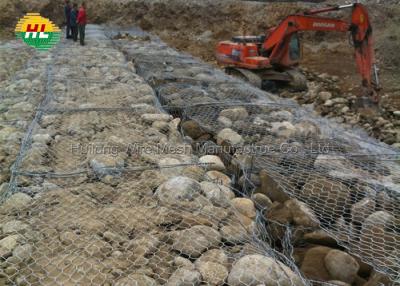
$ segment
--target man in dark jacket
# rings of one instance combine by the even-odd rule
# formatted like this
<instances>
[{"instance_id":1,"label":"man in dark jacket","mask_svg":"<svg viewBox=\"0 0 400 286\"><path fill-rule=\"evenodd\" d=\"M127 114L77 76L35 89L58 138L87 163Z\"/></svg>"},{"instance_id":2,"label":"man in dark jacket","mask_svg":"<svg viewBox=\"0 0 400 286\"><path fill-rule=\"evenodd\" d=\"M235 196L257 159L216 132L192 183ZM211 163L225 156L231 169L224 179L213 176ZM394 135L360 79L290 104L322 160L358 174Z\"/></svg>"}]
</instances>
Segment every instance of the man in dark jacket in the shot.
<instances>
[{"instance_id":1,"label":"man in dark jacket","mask_svg":"<svg viewBox=\"0 0 400 286\"><path fill-rule=\"evenodd\" d=\"M77 20L79 33L80 43L82 46L86 43L84 43L85 37L85 28L87 23L86 8L85 2L82 2L81 6L79 10Z\"/></svg>"},{"instance_id":2,"label":"man in dark jacket","mask_svg":"<svg viewBox=\"0 0 400 286\"><path fill-rule=\"evenodd\" d=\"M77 22L78 12L78 5L75 3L74 3L71 11L70 22L72 34L72 39L73 37L74 42L76 42L78 38L78 26Z\"/></svg>"},{"instance_id":3,"label":"man in dark jacket","mask_svg":"<svg viewBox=\"0 0 400 286\"><path fill-rule=\"evenodd\" d=\"M70 19L71 9L70 2L69 0L65 0L64 12L66 24L66 37L67 39L71 39L71 26Z\"/></svg>"}]
</instances>

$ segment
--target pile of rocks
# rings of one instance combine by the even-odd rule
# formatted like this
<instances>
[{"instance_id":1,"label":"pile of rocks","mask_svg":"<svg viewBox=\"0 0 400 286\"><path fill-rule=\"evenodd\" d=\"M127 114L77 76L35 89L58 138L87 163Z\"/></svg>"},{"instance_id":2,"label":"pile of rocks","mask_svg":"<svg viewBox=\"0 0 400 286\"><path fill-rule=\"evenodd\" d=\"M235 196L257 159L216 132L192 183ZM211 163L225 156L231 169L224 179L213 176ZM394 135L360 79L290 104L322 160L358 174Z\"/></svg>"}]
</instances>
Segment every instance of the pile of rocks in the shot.
<instances>
[{"instance_id":1,"label":"pile of rocks","mask_svg":"<svg viewBox=\"0 0 400 286\"><path fill-rule=\"evenodd\" d=\"M200 63L196 64L193 58L181 55L157 42L132 41L121 39L116 43L134 62L138 71L155 89L160 100L168 108L180 110L186 120L181 124L182 130L194 147L211 145L210 153L219 155L227 170L234 172L238 180L233 181L239 186L249 184L255 187L253 197L268 224L269 234L278 246L286 233L280 224L295 226L293 241L295 247L300 242L324 245L328 242L339 250L336 240L347 245L350 250L381 270L396 276L398 264L395 260L399 236L397 229L399 210L396 204L398 200L398 165L382 161L374 156L369 157L368 143L377 146L376 155L386 152L385 146L381 146L373 140L358 142L347 135L344 128L309 113L290 101L281 101L273 95L256 91L252 88ZM247 154L242 150L247 146L265 146L274 148L272 154L256 153ZM377 277L370 271L361 275L357 271L350 284L360 278L360 286ZM331 100L334 105L340 105L345 113L348 100L336 98L324 92L325 101ZM340 280L339 285L350 280L334 274L325 277L319 276L318 280L329 281ZM280 149L282 145L296 148L296 154L289 154ZM315 232L321 227L328 232L323 235ZM326 77L327 84L333 84L337 80ZM362 159L352 153L365 154ZM312 144L324 146L313 146L322 149L314 150ZM297 264L302 268L302 262L298 259ZM247 174L247 168L255 171Z\"/></svg>"},{"instance_id":2,"label":"pile of rocks","mask_svg":"<svg viewBox=\"0 0 400 286\"><path fill-rule=\"evenodd\" d=\"M16 182L18 192L8 193L0 211L0 284L9 285L39 284L44 285L182 285L304 285L303 280L297 273L274 257L272 251L267 255L268 245L252 240L257 232L255 205L252 200L238 196L224 162L219 157L211 155L197 157L178 131L180 120L160 111L149 97L154 96L150 87L130 69L130 78L122 57L107 40L95 41L90 32L102 33L98 27L88 26L88 47L72 47L73 43L63 43L58 52L53 52L54 70L60 70L61 62L63 72L83 78L88 68L64 62L69 57L80 59L82 54L94 60L91 65L100 66L106 74L127 79L118 86L87 80L74 81L74 87L83 92L78 96L69 89L62 72L51 81L53 95L34 128L29 145L24 152ZM102 56L114 58L114 68L103 65ZM112 103L106 94L111 94L122 101ZM127 94L124 84L131 85ZM63 48L71 48L68 53L63 53ZM160 146L175 147L160 150ZM101 146L100 150L89 146Z\"/></svg>"},{"instance_id":3,"label":"pile of rocks","mask_svg":"<svg viewBox=\"0 0 400 286\"><path fill-rule=\"evenodd\" d=\"M329 118L333 118L336 122L343 123L351 127L362 127L369 135L378 139L400 150L400 112L394 108L391 102L385 101L385 95L381 100L381 104L379 110L357 109L356 104L357 96L356 91L350 90L345 94L340 87L339 78L336 76L331 76L327 74L317 74L306 69L303 70L308 80L308 92L295 92L283 91L279 93L283 97L288 97L296 99L300 104L313 104L318 113Z\"/></svg>"}]
</instances>

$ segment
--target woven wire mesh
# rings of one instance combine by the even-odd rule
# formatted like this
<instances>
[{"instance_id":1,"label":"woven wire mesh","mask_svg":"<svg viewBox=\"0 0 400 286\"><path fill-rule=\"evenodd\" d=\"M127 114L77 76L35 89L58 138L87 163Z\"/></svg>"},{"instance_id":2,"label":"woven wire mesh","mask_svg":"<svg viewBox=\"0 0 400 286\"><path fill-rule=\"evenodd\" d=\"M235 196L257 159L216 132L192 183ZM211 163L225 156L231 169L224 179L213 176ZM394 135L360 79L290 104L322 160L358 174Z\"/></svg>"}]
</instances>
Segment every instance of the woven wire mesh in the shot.
<instances>
[{"instance_id":1,"label":"woven wire mesh","mask_svg":"<svg viewBox=\"0 0 400 286\"><path fill-rule=\"evenodd\" d=\"M355 130L347 130L315 115L308 109L301 108L291 102L253 88L241 81L224 76L218 71L195 64L196 60L187 56L178 56L176 52L155 41L136 41L122 40L117 43L134 62L136 70L155 90L164 109L176 112L183 117L182 130L184 135L191 137L195 150L208 154L217 154L235 177L234 182L242 186L249 198L261 193L273 197L273 208L261 216L260 221L267 225L264 240L269 241L290 261L295 261L293 251L312 235L307 234L322 228L334 244L338 241L340 245L373 266L379 271L388 275L394 280L398 279L399 263L396 259L398 246L398 214L399 151L374 142ZM295 209L286 219L278 218L289 208ZM306 220L302 222L305 212Z\"/></svg>"},{"instance_id":2,"label":"woven wire mesh","mask_svg":"<svg viewBox=\"0 0 400 286\"><path fill-rule=\"evenodd\" d=\"M200 163L193 155L190 146L186 146L177 130L179 122L154 108L154 99L149 101L150 91L134 74L128 79L125 65L77 66L76 70L63 63L63 49L68 46L62 44L53 53L53 64L47 67L43 87L43 94L35 114L25 133L17 159L13 166L9 192L4 197L0 213L1 235L1 266L0 283L7 285L112 285L143 284L148 285L188 283L222 284L229 278L232 285L247 284L274 280L274 285L306 285L295 265L285 266L286 260L261 240L256 239L258 232L252 218L256 216L255 207L248 218L242 210L229 201L239 193L230 188L229 178L224 175L224 185L217 185L220 181L211 175L208 165ZM110 72L109 82L97 81L98 71L106 70ZM181 144L188 153L176 153L176 149L159 149L171 144L175 147ZM99 49L108 45L105 37L95 42ZM242 267L252 268L256 276L248 275L242 271ZM258 260L260 264L255 270L251 265L250 258ZM98 147L102 150L100 156L92 158ZM97 57L88 53L89 62ZM108 96L113 93L113 102ZM120 83L112 84L118 78ZM80 77L90 78L83 81ZM117 157L122 154L122 161Z\"/></svg>"},{"instance_id":3,"label":"woven wire mesh","mask_svg":"<svg viewBox=\"0 0 400 286\"><path fill-rule=\"evenodd\" d=\"M318 226L334 237L343 246L380 270L396 278L399 267L398 257L400 212L399 205L399 166L396 162L399 158L399 154L394 152L381 155L359 152L360 147L355 141L350 144L339 137L325 137L316 125L296 117L291 107L272 103L263 105L241 104L198 105L185 108L185 116L190 124L186 125L188 133L200 142L205 139L215 140L220 147L207 149L216 152L235 168L244 171L244 175L251 183L253 174L260 175L262 184L259 190L273 200L282 204L288 209L297 207L288 199L295 198L304 203L310 208L312 223L308 221L300 227ZM280 206L265 214L267 220L275 221L282 212ZM281 218L280 223L288 222L298 224L295 217L293 221ZM193 129L198 131L193 135Z\"/></svg>"},{"instance_id":4,"label":"woven wire mesh","mask_svg":"<svg viewBox=\"0 0 400 286\"><path fill-rule=\"evenodd\" d=\"M101 28L91 27L89 41L94 46L84 50L72 50L74 54L85 53L90 64L70 66L62 55L68 44L63 43L53 54L54 64L47 69L45 95L25 135L11 182L13 193L8 194L0 212L1 240L13 245L13 250L1 248L0 284L35 285L204 285L309 285L337 285L303 279L296 259L299 236L322 227L356 254L365 254L351 247L352 240L342 237L346 225L358 233L353 239L368 248L378 245L379 258L398 242L392 218L397 226L398 213L394 198L398 193L371 186L392 174L392 169L382 165L379 159L354 153L359 147L318 128L314 121L303 124L300 115L287 119L288 113L296 114L296 107L277 100L256 89L215 73L205 66L196 64L196 60L168 49L160 43L141 39L129 43L127 50L141 58L135 62L138 73L151 83L165 109L180 107L184 121L180 124L184 135L189 135L184 124L193 120L200 131L188 141L196 144L188 145L177 132L180 121L158 110L158 103L140 78L133 74L120 53L113 49L126 41L109 41ZM299 201L285 199L284 206L307 214L305 223L297 218L289 222L273 215L282 205L262 205L255 197L264 190L267 195L288 196ZM380 215L370 223L375 229L361 228L357 223L365 206L369 206L369 195L379 201ZM276 151L266 156L260 148L237 152L240 146L279 146L283 143L301 146L299 154L285 154ZM392 276L397 266L394 255L386 256L384 267L367 255L366 260ZM223 160L224 167L205 164L195 156L196 151L199 155L216 154ZM219 140L218 135L227 125L243 139L234 144L228 140ZM314 153L309 143L329 144L328 154ZM376 241L376 232L388 235L390 243ZM302 132L294 132L289 124L270 126L271 120L280 123L288 121ZM342 173L349 175L349 168L358 170L357 177L344 178ZM361 202L356 214L349 207L354 202ZM113 65L97 64L104 53L103 61L112 61ZM100 82L99 73L107 74L107 81ZM202 95L210 104L198 104ZM344 198L340 195L351 189L351 195ZM191 97L190 87L199 94ZM253 177L261 172L260 181ZM166 54L154 60L153 55Z\"/></svg>"}]
</instances>

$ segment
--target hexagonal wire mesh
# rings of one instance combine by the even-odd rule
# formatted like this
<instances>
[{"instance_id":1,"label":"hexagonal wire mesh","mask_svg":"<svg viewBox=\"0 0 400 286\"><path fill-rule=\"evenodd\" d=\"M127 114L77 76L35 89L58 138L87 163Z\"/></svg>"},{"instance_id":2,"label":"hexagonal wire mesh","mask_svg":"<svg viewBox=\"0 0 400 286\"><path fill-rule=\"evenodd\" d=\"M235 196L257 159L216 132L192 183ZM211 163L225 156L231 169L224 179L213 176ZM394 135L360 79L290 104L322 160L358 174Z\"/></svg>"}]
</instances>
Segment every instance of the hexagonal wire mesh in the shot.
<instances>
[{"instance_id":1,"label":"hexagonal wire mesh","mask_svg":"<svg viewBox=\"0 0 400 286\"><path fill-rule=\"evenodd\" d=\"M154 41L128 41L118 43L124 52L134 61L137 71L153 86L164 109L184 115L189 122L182 125L184 133L196 141L194 145L207 153L217 154L227 162L238 178L242 175L252 187L260 187L254 184L253 174L263 170L264 184L269 191L283 197L285 201L291 196L309 204L314 220L310 223L314 228L316 223L321 226L343 246L384 273L396 279L399 267L397 259L399 214L398 207L399 166L395 161L400 159L398 151L378 145L371 141L317 117L287 100L282 100L254 88L240 81L228 78L217 71L194 64L196 60L188 56L178 56L176 52ZM266 220L273 223L280 223L267 213ZM367 214L368 218L361 218L360 213Z\"/></svg>"},{"instance_id":2,"label":"hexagonal wire mesh","mask_svg":"<svg viewBox=\"0 0 400 286\"><path fill-rule=\"evenodd\" d=\"M120 146L128 133L149 128L147 144L158 147L157 143L164 143L163 138L180 141L173 131L177 124L161 124L151 116L142 116L134 106L130 111L101 99L102 89L106 92L115 92L112 85L104 86L98 82L70 81L61 77L61 83L67 82L66 87L82 88L83 98L67 93L48 92L48 96L31 126L21 156L16 175L25 178L39 177L39 180L16 180L19 192L10 198L25 203L16 208L9 201L5 203L1 216L3 223L2 234L10 245L19 246L12 250L3 249L2 279L8 283L43 285L112 284L138 283L175 285L179 282L221 284L226 278L229 285L249 285L264 283L275 285L303 285L308 283L302 277L293 261L291 228L286 225L274 226L278 221L259 204L257 213L247 197L254 195L224 186L230 178L200 168L198 164L186 161L167 153L161 164L143 152L121 164L109 157L99 164L81 163L88 159L86 149L82 158L74 159L70 152L65 153L65 142L76 145L99 146L104 150L104 139L114 136L112 143ZM246 179L242 184L252 183L251 174L262 169L267 170L262 183L275 188L279 196L283 190L295 197L299 188L309 190L299 201L310 195L320 198L320 204L334 208L315 209L314 201L306 201L318 217L310 222L313 228L318 220L325 229L331 227L333 218L346 213L343 206L335 207L336 202L348 204L349 198L342 199L342 188L359 189L346 182L332 184L321 170L321 182L312 182L316 158L310 155L310 149L304 148L302 156L277 154L273 160L256 152L249 167L232 157L231 150L222 152L223 158L232 158L226 168L239 167ZM213 137L228 120L218 120L220 112L229 109L240 109L233 112L232 129L246 140L246 144L279 145L278 135L307 146L311 142L308 136L293 134L289 124L274 129L265 122L270 118L259 118L258 124L253 125L256 116L265 113L279 112L281 108L246 106L240 105L227 108L212 104L220 109L213 114L206 110L210 106L189 108L184 112L189 119L196 119ZM84 179L71 178L71 173L52 182L47 176L62 171L80 170L83 165ZM336 157L342 156L354 146L329 141ZM391 226L392 217L383 212L384 222L375 229L369 229L364 238L371 239L371 232L386 230L387 225ZM327 160L320 158L319 166L326 170L345 171L349 170ZM351 160L355 156L349 159L356 169L363 169L371 180L370 173L386 173L379 166L376 171L364 170L365 162ZM29 160L31 150L44 143L36 140L45 142L45 152L39 153L38 160ZM266 241L275 244L273 232L283 238L279 246L281 253L270 247ZM33 164L43 159L46 170L40 174L29 172L38 168ZM252 120L233 126L243 115L243 107ZM120 170L129 166L143 167L143 169L131 169L127 177ZM43 131L51 133L52 129L56 131L49 145ZM303 132L314 134L315 126L311 124ZM66 101L56 99L63 95L70 104L57 108ZM203 109L200 119L190 112ZM109 46L107 40L99 40L99 47ZM71 122L75 121L84 129L75 130ZM54 83L55 78L49 75L48 87ZM345 215L342 224L349 225L349 217ZM288 173L300 175L288 180ZM150 114L160 114L148 106ZM55 134L60 135L63 140L56 142ZM90 168L96 175L88 179ZM359 197L367 198L364 191Z\"/></svg>"},{"instance_id":3,"label":"hexagonal wire mesh","mask_svg":"<svg viewBox=\"0 0 400 286\"><path fill-rule=\"evenodd\" d=\"M378 269L395 277L399 270L398 253L400 239L398 226L400 216L398 186L399 165L395 162L383 160L398 159L400 155L392 151L386 154L360 153L360 146L355 142L348 143L342 138L325 136L314 123L296 117L296 113L291 107L272 103L263 105L242 104L196 105L185 108L185 115L187 122L183 126L183 131L197 141L197 146L206 153L218 153L234 169L244 170L244 175L251 184L253 173L261 176L261 188L252 190L266 194L271 200L287 204L288 209L296 207L286 202L291 196L306 204L312 212L311 216L316 223L308 222L304 225L294 221L302 227L319 226L333 236L341 244ZM268 220L277 219L277 211L273 209L265 214ZM218 145L205 144L203 140L215 140Z\"/></svg>"},{"instance_id":4,"label":"hexagonal wire mesh","mask_svg":"<svg viewBox=\"0 0 400 286\"><path fill-rule=\"evenodd\" d=\"M61 53L54 54L55 64L47 70L46 92L25 135L10 184L14 185L13 192L4 197L0 218L2 227L1 268L1 281L5 284L50 285L89 284L102 285L116 281L116 286L131 283L163 284L174 285L183 279L189 283L223 283L233 262L243 257L255 259L260 264L254 277L241 272L241 267L237 266L236 274L231 277L232 285L274 278L276 285L305 285L294 264L292 271L274 257L274 251L263 244L261 248L254 240L255 224L230 204L230 199L236 195L229 187L218 185L201 170L208 165L190 162L191 152L184 158L179 154L164 152L165 160L156 161L151 155L160 151L157 144L178 141L177 122L148 105L135 106L141 99L150 104L149 97L143 94L126 107L132 95L142 91L139 80L134 78L132 82L121 80L138 88L134 90L128 84L126 93L122 83L117 87L108 83L70 78L85 76L87 66L74 70L62 65L63 59L57 60ZM145 134L138 148L153 147L149 155L139 148L135 157L123 146L131 137L137 139L140 130ZM123 165L111 154L104 154L108 143L107 139L125 156ZM179 187L182 183L185 188L180 191L187 194L180 198L163 190L169 187ZM90 147L99 147L106 157L91 159L88 155ZM117 92L125 98L110 103L104 95ZM115 67L100 66L100 70L112 71ZM54 73L65 73L69 78L55 77ZM88 74L93 75L97 66L93 66ZM158 187L168 176L173 178ZM196 269L192 262L197 259ZM189 177L195 177L201 184ZM224 237L218 232L220 227Z\"/></svg>"}]
</instances>

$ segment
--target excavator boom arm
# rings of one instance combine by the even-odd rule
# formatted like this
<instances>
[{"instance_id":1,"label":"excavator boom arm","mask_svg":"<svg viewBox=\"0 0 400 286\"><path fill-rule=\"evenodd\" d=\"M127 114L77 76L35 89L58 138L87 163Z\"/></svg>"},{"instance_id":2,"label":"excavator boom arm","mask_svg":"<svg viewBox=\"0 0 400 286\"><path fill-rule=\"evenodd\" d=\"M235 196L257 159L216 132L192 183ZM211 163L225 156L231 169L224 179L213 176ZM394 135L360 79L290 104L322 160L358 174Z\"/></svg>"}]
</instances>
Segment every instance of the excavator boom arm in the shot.
<instances>
[{"instance_id":1,"label":"excavator boom arm","mask_svg":"<svg viewBox=\"0 0 400 286\"><path fill-rule=\"evenodd\" d=\"M364 6L358 3L348 5L331 7L315 10L311 10L302 14L289 16L285 19L275 28L270 32L263 44L263 49L269 52L271 63L280 64L285 55L288 51L287 47L292 35L299 31L326 31L351 32L351 34L355 49L355 57L359 73L361 74L363 86L367 88L371 96L376 96L376 92L379 88L379 80L377 76L373 46L372 29L368 13ZM332 11L336 11L345 8L352 8L353 10L350 23L341 20L324 17L314 16L314 15ZM374 75L374 83L372 80L372 75Z\"/></svg>"}]
</instances>

